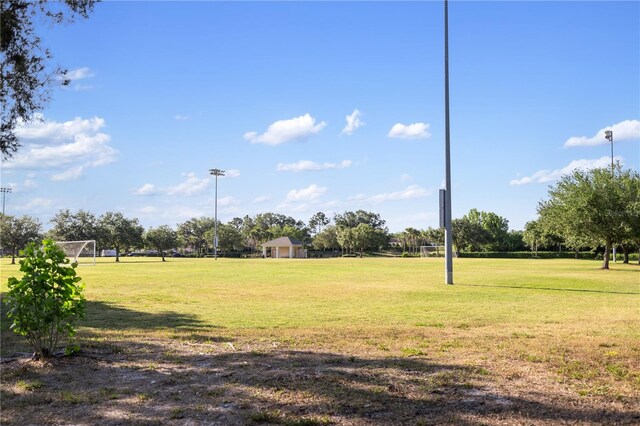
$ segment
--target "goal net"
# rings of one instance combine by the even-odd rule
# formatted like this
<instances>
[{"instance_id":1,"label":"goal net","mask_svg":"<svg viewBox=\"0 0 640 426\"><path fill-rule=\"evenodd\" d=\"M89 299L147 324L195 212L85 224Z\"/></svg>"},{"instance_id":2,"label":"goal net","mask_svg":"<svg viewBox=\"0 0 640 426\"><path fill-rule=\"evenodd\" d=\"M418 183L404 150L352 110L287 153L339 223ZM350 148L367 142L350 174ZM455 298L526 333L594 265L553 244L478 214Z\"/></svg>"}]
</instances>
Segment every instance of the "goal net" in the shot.
<instances>
[{"instance_id":1,"label":"goal net","mask_svg":"<svg viewBox=\"0 0 640 426\"><path fill-rule=\"evenodd\" d=\"M420 253L421 257L444 257L445 255L445 246L421 246L420 249ZM455 251L453 251L453 257L457 257Z\"/></svg>"},{"instance_id":2,"label":"goal net","mask_svg":"<svg viewBox=\"0 0 640 426\"><path fill-rule=\"evenodd\" d=\"M85 240L83 241L56 241L55 244L63 250L66 255L72 262L96 264L96 240Z\"/></svg>"}]
</instances>

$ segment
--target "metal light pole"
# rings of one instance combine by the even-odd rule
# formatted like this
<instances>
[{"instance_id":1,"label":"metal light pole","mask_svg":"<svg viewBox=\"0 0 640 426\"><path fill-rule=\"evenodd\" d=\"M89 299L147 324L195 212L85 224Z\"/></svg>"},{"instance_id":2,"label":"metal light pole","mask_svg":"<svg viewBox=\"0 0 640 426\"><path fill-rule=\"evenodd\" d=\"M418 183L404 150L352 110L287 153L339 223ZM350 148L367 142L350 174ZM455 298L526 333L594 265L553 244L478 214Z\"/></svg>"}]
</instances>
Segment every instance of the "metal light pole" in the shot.
<instances>
[{"instance_id":1,"label":"metal light pole","mask_svg":"<svg viewBox=\"0 0 640 426\"><path fill-rule=\"evenodd\" d=\"M445 280L446 284L453 284L453 252L452 247L453 243L452 234L451 188L450 130L449 103L449 70L448 47L448 1L444 0L444 45L445 81L445 183L444 206L445 249Z\"/></svg>"},{"instance_id":2,"label":"metal light pole","mask_svg":"<svg viewBox=\"0 0 640 426\"><path fill-rule=\"evenodd\" d=\"M210 169L210 174L215 176L215 206L214 229L214 243L213 241L214 249L214 259L217 260L217 248L218 244L217 223L217 181L219 176L224 176L225 171L218 169Z\"/></svg>"},{"instance_id":3,"label":"metal light pole","mask_svg":"<svg viewBox=\"0 0 640 426\"><path fill-rule=\"evenodd\" d=\"M12 188L6 187L2 187L1 189L0 187L0 191L2 194L2 214L4 217L5 213L5 202L6 194L12 192Z\"/></svg>"},{"instance_id":4,"label":"metal light pole","mask_svg":"<svg viewBox=\"0 0 640 426\"><path fill-rule=\"evenodd\" d=\"M611 160L612 174L614 170L614 163L613 144L613 131L611 130L606 130L605 133L605 138L609 141L611 142Z\"/></svg>"},{"instance_id":5,"label":"metal light pole","mask_svg":"<svg viewBox=\"0 0 640 426\"><path fill-rule=\"evenodd\" d=\"M611 144L611 161L612 177L615 171L614 161L613 146L613 131L611 130L605 130L605 139L607 139ZM613 262L617 262L616 255L616 248L614 244L612 251Z\"/></svg>"}]
</instances>

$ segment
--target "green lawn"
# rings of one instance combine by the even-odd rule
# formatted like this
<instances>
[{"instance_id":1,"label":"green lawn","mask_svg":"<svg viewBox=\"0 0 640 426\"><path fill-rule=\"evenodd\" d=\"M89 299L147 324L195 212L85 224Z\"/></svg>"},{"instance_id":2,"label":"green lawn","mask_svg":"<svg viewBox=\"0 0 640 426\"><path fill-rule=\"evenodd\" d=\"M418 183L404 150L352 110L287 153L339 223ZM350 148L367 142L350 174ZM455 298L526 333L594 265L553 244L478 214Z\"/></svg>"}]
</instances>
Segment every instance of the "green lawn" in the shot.
<instances>
[{"instance_id":1,"label":"green lawn","mask_svg":"<svg viewBox=\"0 0 640 426\"><path fill-rule=\"evenodd\" d=\"M79 326L80 343L89 348L161 345L165 354L176 352L175 344L191 345L204 353L218 353L232 349L241 353L281 355L284 351L302 351L368 359L445 360L453 365L481 368L462 380L472 386L479 370L489 372L491 386L511 392L532 392L538 379L538 390L553 398L552 386L579 398L601 398L593 407L606 408L603 404L634 405L640 394L640 266L612 262L610 271L601 271L599 262L578 260L455 259L455 286L445 286L442 259L362 258L291 260L192 259L172 258L163 263L159 258L124 258L118 265L111 259L100 259L96 266L82 265L77 269L86 284L87 317ZM9 331L6 319L2 323L2 356L28 350ZM3 258L0 291L5 292L7 278L20 272ZM273 414L254 410L255 421ZM155 363L169 362L165 357ZM566 419L580 421L580 416Z\"/></svg>"},{"instance_id":2,"label":"green lawn","mask_svg":"<svg viewBox=\"0 0 640 426\"><path fill-rule=\"evenodd\" d=\"M460 259L455 262L455 286L443 285L443 265L441 260L385 258L308 260L172 259L163 263L157 258L125 258L118 265L111 259L100 259L96 266L80 265L78 271L86 285L85 295L89 302L87 319L81 325L92 328L166 331L170 330L221 328L228 334L240 329L245 331L282 328L296 330L332 328L336 329L435 326L439 328L480 328L502 334L518 330L537 330L578 333L588 336L604 334L614 337L638 338L637 322L640 303L640 268L636 265L613 264L612 271L600 271L598 262L561 260ZM7 277L18 274L17 266L12 266L5 260L2 266L0 291L6 291Z\"/></svg>"},{"instance_id":3,"label":"green lawn","mask_svg":"<svg viewBox=\"0 0 640 426\"><path fill-rule=\"evenodd\" d=\"M634 318L637 313L640 294L640 268L636 265L613 264L611 271L599 271L599 262L558 260L460 259L455 262L455 286L443 285L443 262L432 259L371 259L288 260L172 259L162 264L158 258L132 258L117 264L111 259L100 259L96 266L80 265L78 271L86 284L86 296L89 301L149 314L172 312L191 316L204 326L233 328L285 327L292 328L323 327L412 325L437 322L450 326L468 325L509 327L536 326L555 321L576 326L588 319L595 320L584 329L603 327L614 321ZM2 266L0 291L6 291L7 277L18 274L17 266L11 266L5 260ZM98 319L117 328L117 323L110 324L108 315L99 318L90 309L88 326Z\"/></svg>"}]
</instances>

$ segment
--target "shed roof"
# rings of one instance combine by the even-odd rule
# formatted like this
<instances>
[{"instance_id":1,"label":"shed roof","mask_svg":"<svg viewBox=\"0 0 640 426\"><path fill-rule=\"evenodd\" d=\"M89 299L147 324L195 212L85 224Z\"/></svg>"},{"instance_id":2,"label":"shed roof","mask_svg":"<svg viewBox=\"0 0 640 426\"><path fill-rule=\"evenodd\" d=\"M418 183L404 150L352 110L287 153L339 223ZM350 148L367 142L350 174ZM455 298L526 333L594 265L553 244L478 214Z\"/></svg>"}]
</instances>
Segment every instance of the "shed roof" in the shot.
<instances>
[{"instance_id":1,"label":"shed roof","mask_svg":"<svg viewBox=\"0 0 640 426\"><path fill-rule=\"evenodd\" d=\"M261 244L266 247L273 247L294 246L300 246L304 244L301 241L292 239L289 237L284 236L286 237L281 237Z\"/></svg>"}]
</instances>

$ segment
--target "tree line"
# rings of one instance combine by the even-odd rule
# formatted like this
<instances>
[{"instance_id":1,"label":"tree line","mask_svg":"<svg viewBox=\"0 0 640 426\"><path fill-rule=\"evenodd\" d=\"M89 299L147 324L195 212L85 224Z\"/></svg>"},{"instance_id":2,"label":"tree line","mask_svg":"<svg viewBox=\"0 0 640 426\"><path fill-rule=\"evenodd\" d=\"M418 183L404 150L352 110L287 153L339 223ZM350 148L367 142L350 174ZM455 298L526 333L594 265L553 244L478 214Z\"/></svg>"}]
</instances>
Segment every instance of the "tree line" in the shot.
<instances>
[{"instance_id":1,"label":"tree line","mask_svg":"<svg viewBox=\"0 0 640 426\"><path fill-rule=\"evenodd\" d=\"M0 233L2 237L2 248L10 250L14 264L16 254L30 242L46 237L56 241L72 241L95 240L98 251L105 249L115 249L117 263L124 252L145 248L157 250L164 260L165 253L170 250L186 251L196 256L204 256L213 249L215 223L213 218L207 217L192 218L174 227L166 225L145 229L136 218L125 217L121 212L107 212L99 216L83 209L73 212L67 208L57 212L50 221L51 227L47 232L43 232L43 226L39 220L30 216L17 217L6 215L0 217ZM286 236L312 246L314 241L331 221L324 213L319 212L312 216L307 223L289 216L268 212L252 216L236 217L227 223L217 222L218 248L223 254L230 251L257 252L262 243L279 237ZM361 252L374 246L384 246L388 241L389 235L384 221L379 214L360 210L335 215L334 219L340 230L340 242L328 248L338 248L342 246L349 252L357 247Z\"/></svg>"},{"instance_id":2,"label":"tree line","mask_svg":"<svg viewBox=\"0 0 640 426\"><path fill-rule=\"evenodd\" d=\"M365 252L383 250L392 247L410 255L418 255L421 245L444 245L444 230L439 228L418 229L408 228L401 232L389 233L385 220L378 213L360 210L335 214L332 219L322 212L316 213L306 222L285 215L268 212L252 216L236 217L226 223L218 222L218 249L222 255L229 252L260 253L261 243L284 236L300 241L310 248L320 251L329 251L347 255L358 255L362 257ZM210 217L192 218L174 227L166 225L145 229L136 218L129 218L118 212L108 212L98 217L91 212L82 209L74 212L64 209L56 213L50 222L51 228L44 233L42 225L36 218L28 216L17 217L3 216L0 221L3 248L10 250L13 258L29 242L46 237L58 241L96 240L97 250L115 249L117 262L122 254L132 250L145 249L155 249L163 258L169 250L187 252L195 256L203 256L213 251L214 231L214 219ZM506 219L494 213L472 209L469 213L453 221L454 245L457 251L525 251L524 233L520 231L509 231Z\"/></svg>"},{"instance_id":3,"label":"tree line","mask_svg":"<svg viewBox=\"0 0 640 426\"><path fill-rule=\"evenodd\" d=\"M601 169L578 171L562 177L549 191L549 199L539 202L538 219L528 222L523 231L509 230L509 220L495 213L472 209L465 215L452 221L454 249L458 252L515 252L530 249L534 255L540 250L570 249L576 252L603 247L603 268L608 268L609 254L614 246L622 251L625 262L629 263L629 253L640 248L640 177L637 172L623 169L618 165L613 170ZM357 210L334 214L332 218L320 211L305 221L281 214L268 212L252 216L236 217L226 223L218 222L218 249L222 255L229 252L259 253L261 244L285 235L316 250L363 256L365 252L396 248L409 255L418 255L421 246L444 244L444 229L431 227L422 230L410 227L401 232L391 233L379 213ZM52 228L44 234L41 222L31 216L2 216L0 223L3 249L9 249L14 257L30 241L45 237L59 241L96 240L98 249L115 249L117 262L121 253L144 248L157 250L162 257L170 250L178 250L202 257L213 250L214 232L214 219L209 217L192 218L174 227L166 225L145 229L136 218L129 218L118 212L107 212L99 216L84 210L72 211L65 209L58 211L50 222Z\"/></svg>"}]
</instances>

